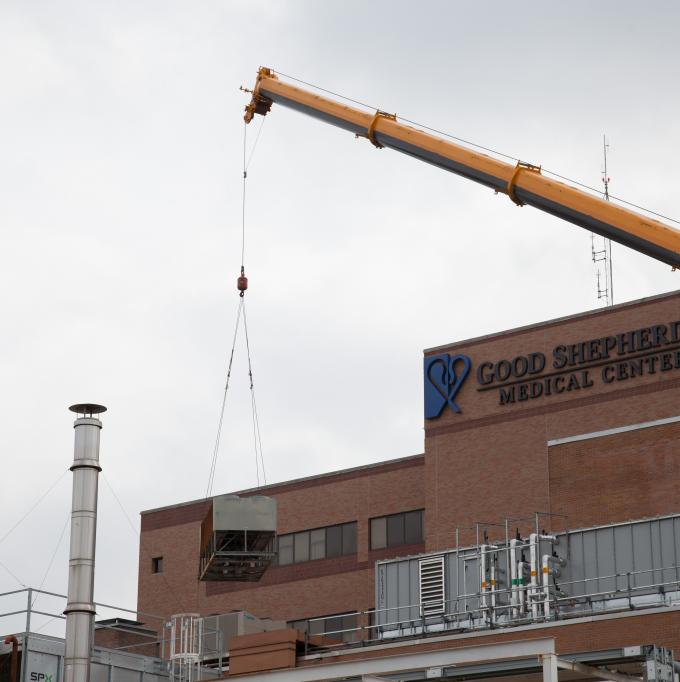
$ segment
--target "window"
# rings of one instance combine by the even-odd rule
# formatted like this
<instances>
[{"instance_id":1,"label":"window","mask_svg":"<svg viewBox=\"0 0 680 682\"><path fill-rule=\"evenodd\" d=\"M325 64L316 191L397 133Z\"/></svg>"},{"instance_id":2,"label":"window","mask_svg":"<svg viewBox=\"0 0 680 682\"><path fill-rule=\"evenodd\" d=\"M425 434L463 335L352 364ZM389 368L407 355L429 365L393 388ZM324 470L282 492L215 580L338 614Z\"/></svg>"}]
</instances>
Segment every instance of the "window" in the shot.
<instances>
[{"instance_id":1,"label":"window","mask_svg":"<svg viewBox=\"0 0 680 682\"><path fill-rule=\"evenodd\" d=\"M357 534L356 522L348 523L278 536L278 565L286 565L327 558L333 558L356 553L357 544L356 540Z\"/></svg>"},{"instance_id":2,"label":"window","mask_svg":"<svg viewBox=\"0 0 680 682\"><path fill-rule=\"evenodd\" d=\"M159 557L153 557L151 561L152 563L152 573L163 573L163 557L161 556Z\"/></svg>"},{"instance_id":3,"label":"window","mask_svg":"<svg viewBox=\"0 0 680 682\"><path fill-rule=\"evenodd\" d=\"M358 641L358 614L355 612L345 614L298 620L289 622L288 625L303 632L307 632L312 636L326 636L331 639L346 642L351 642Z\"/></svg>"},{"instance_id":4,"label":"window","mask_svg":"<svg viewBox=\"0 0 680 682\"><path fill-rule=\"evenodd\" d=\"M325 558L326 546L326 529L317 529L310 532L310 558L312 560Z\"/></svg>"},{"instance_id":5,"label":"window","mask_svg":"<svg viewBox=\"0 0 680 682\"><path fill-rule=\"evenodd\" d=\"M423 542L423 515L422 511L412 511L404 514L404 544L417 544Z\"/></svg>"},{"instance_id":6,"label":"window","mask_svg":"<svg viewBox=\"0 0 680 682\"><path fill-rule=\"evenodd\" d=\"M371 545L371 549L382 549L387 547L387 520L385 516L380 518L372 519L370 525Z\"/></svg>"},{"instance_id":7,"label":"window","mask_svg":"<svg viewBox=\"0 0 680 682\"><path fill-rule=\"evenodd\" d=\"M342 530L340 526L334 526L326 529L326 556L329 558L337 557L342 555Z\"/></svg>"},{"instance_id":8,"label":"window","mask_svg":"<svg viewBox=\"0 0 680 682\"><path fill-rule=\"evenodd\" d=\"M403 545L404 543L404 517L403 513L398 515L394 515L387 518L387 546L389 547Z\"/></svg>"},{"instance_id":9,"label":"window","mask_svg":"<svg viewBox=\"0 0 680 682\"><path fill-rule=\"evenodd\" d=\"M310 538L309 530L305 532L297 533L294 536L294 552L295 562L301 562L308 561L310 552L309 550Z\"/></svg>"},{"instance_id":10,"label":"window","mask_svg":"<svg viewBox=\"0 0 680 682\"><path fill-rule=\"evenodd\" d=\"M403 545L419 544L423 542L423 509L370 519L370 548L374 550Z\"/></svg>"},{"instance_id":11,"label":"window","mask_svg":"<svg viewBox=\"0 0 680 682\"><path fill-rule=\"evenodd\" d=\"M357 547L357 527L355 522L350 524L344 524L342 527L342 554L352 554L356 553Z\"/></svg>"},{"instance_id":12,"label":"window","mask_svg":"<svg viewBox=\"0 0 680 682\"><path fill-rule=\"evenodd\" d=\"M284 536L279 536L278 541L278 561L279 565L285 565L294 563L293 539L294 537L292 533Z\"/></svg>"}]
</instances>

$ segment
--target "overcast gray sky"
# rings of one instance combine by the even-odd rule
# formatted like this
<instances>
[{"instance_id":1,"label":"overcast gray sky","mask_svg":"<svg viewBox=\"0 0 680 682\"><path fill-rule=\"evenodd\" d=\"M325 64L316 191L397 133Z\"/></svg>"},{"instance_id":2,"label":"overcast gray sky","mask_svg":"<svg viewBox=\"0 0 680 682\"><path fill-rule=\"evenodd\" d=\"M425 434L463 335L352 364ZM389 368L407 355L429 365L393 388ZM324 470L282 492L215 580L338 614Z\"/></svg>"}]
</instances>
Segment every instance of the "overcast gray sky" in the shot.
<instances>
[{"instance_id":1,"label":"overcast gray sky","mask_svg":"<svg viewBox=\"0 0 680 682\"><path fill-rule=\"evenodd\" d=\"M240 261L242 109L247 100L237 86L252 86L258 66L265 65L600 187L602 133L609 137L612 193L678 218L680 7L677 2L554 2L160 1L0 1L0 444L5 469L0 484L0 538L71 463L73 435L67 405L84 400L106 404L101 457L105 475L136 527L140 510L201 497L205 492L238 297L234 286ZM250 336L268 482L272 482L422 452L421 353L427 347L598 307L588 233L491 191L277 106L267 118L249 171L246 259ZM64 538L44 579L69 510L70 473L18 529L0 544L0 559L23 583L66 592L67 542ZM135 606L138 541L106 483L101 485L96 599ZM244 345L238 344L215 483L216 494L252 486L256 481ZM615 299L620 302L680 288L680 275L660 263L614 245ZM0 589L15 589L17 581L0 568ZM260 121L247 130L251 144Z\"/></svg>"}]
</instances>

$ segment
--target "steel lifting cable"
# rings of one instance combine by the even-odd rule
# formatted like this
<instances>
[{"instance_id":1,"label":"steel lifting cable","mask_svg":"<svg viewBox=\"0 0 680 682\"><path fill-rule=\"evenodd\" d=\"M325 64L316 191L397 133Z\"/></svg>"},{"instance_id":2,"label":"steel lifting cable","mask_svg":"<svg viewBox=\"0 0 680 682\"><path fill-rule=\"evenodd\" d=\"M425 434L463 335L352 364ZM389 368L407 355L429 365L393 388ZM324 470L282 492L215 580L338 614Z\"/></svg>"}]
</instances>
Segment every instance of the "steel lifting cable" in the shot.
<instances>
[{"instance_id":1,"label":"steel lifting cable","mask_svg":"<svg viewBox=\"0 0 680 682\"><path fill-rule=\"evenodd\" d=\"M257 486L260 487L260 465L262 470L263 482L266 486L266 476L262 448L260 428L255 395L251 356L244 295L247 288L247 282L244 271L245 236L246 183L248 170L261 135L265 119L263 117L259 128L249 157L247 157L247 125L244 121L243 150L243 192L242 215L242 226L241 277L238 281L238 287L240 291L241 305L243 313L244 330L247 354L249 383L251 394L251 405ZM259 465L258 462L258 452L259 454Z\"/></svg>"},{"instance_id":2,"label":"steel lifting cable","mask_svg":"<svg viewBox=\"0 0 680 682\"><path fill-rule=\"evenodd\" d=\"M247 154L247 125L244 121L243 144L243 168L242 197L242 226L241 235L242 239L241 248L241 277L245 277L244 270L245 242L245 220L246 198L246 187L247 173L263 129L265 119L263 116L249 156ZM243 297L245 289L240 291L242 297Z\"/></svg>"},{"instance_id":3,"label":"steel lifting cable","mask_svg":"<svg viewBox=\"0 0 680 682\"><path fill-rule=\"evenodd\" d=\"M260 428L256 402L249 340L245 304L243 304L243 310L244 328L246 343L248 366L248 370L250 385L254 443L257 483L259 488L260 484L259 470L261 465L263 480L263 484L266 485L266 475L262 448ZM258 463L258 451L259 453L259 466Z\"/></svg>"},{"instance_id":4,"label":"steel lifting cable","mask_svg":"<svg viewBox=\"0 0 680 682\"><path fill-rule=\"evenodd\" d=\"M214 480L217 460L222 429L227 396L232 368L237 335L243 308L243 297L241 297L239 302L231 349L229 357L228 369L222 401L217 431L212 458L210 471L206 493L206 499L211 496Z\"/></svg>"},{"instance_id":5,"label":"steel lifting cable","mask_svg":"<svg viewBox=\"0 0 680 682\"><path fill-rule=\"evenodd\" d=\"M241 238L241 276L244 276L245 235L245 220L246 198L247 160L246 162L247 154L247 125L244 121L243 142L243 171L242 194L242 223ZM241 290L240 294L242 298L245 290Z\"/></svg>"},{"instance_id":6,"label":"steel lifting cable","mask_svg":"<svg viewBox=\"0 0 680 682\"><path fill-rule=\"evenodd\" d=\"M261 135L264 123L263 118L249 156L247 152L247 126L244 121L242 156L243 154L242 184L241 237L241 260L240 275L237 280L237 288L239 292L239 302L229 358L226 380L222 400L206 493L206 500L212 493L215 476L227 397L240 321L243 316L247 354L253 426L257 486L260 487L260 465L262 469L263 480L266 485L266 476L262 451L259 421L255 396L251 357L245 307L245 292L248 287L248 280L245 274L245 242L246 184L248 170Z\"/></svg>"}]
</instances>

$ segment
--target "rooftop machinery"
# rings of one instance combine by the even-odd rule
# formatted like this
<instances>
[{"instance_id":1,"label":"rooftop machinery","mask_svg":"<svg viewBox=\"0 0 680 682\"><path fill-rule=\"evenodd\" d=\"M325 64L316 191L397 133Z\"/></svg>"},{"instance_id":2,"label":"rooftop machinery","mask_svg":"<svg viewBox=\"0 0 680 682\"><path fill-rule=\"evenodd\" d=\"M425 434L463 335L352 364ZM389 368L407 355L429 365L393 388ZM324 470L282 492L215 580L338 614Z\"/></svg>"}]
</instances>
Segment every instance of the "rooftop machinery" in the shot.
<instances>
[{"instance_id":1,"label":"rooftop machinery","mask_svg":"<svg viewBox=\"0 0 680 682\"><path fill-rule=\"evenodd\" d=\"M536 530L525 537L519 535L425 555L376 562L376 607L374 621L378 637L391 637L440 630L471 630L515 626L574 618L615 611L638 611L642 608L680 606L680 515L553 533Z\"/></svg>"},{"instance_id":2,"label":"rooftop machinery","mask_svg":"<svg viewBox=\"0 0 680 682\"><path fill-rule=\"evenodd\" d=\"M294 109L368 139L378 148L391 148L484 185L500 193L506 193L515 204L533 206L661 261L675 268L680 267L680 231L571 186L546 177L538 166L520 161L514 166L401 123L395 115L379 111L369 113L284 82L271 69L262 67L259 71L250 102L246 107L245 122L250 122L255 114L266 115L274 103Z\"/></svg>"}]
</instances>

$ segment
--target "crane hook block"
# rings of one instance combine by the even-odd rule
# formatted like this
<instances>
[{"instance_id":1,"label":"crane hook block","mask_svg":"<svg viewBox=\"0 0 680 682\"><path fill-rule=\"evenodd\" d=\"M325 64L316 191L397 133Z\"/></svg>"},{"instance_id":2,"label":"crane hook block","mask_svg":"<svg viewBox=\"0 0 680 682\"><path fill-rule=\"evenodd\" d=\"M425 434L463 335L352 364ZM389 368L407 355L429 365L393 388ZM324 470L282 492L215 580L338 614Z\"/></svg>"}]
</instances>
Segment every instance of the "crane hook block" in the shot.
<instances>
[{"instance_id":1,"label":"crane hook block","mask_svg":"<svg viewBox=\"0 0 680 682\"><path fill-rule=\"evenodd\" d=\"M242 267L241 274L237 280L237 288L240 292L240 296L243 297L245 292L248 287L248 279L245 275Z\"/></svg>"}]
</instances>

